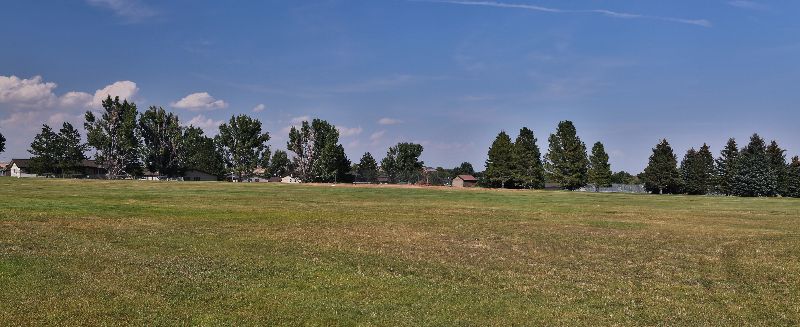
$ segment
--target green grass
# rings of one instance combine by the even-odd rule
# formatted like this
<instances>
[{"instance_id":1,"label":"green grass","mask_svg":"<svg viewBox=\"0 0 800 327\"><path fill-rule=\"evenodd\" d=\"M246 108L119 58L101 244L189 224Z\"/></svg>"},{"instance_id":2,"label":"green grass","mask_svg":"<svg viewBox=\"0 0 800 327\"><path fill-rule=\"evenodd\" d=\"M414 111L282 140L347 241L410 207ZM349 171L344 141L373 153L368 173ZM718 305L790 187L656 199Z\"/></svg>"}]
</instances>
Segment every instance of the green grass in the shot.
<instances>
[{"instance_id":1,"label":"green grass","mask_svg":"<svg viewBox=\"0 0 800 327\"><path fill-rule=\"evenodd\" d=\"M794 325L800 324L800 201L793 199L759 199L521 191L425 189L259 184L79 181L0 178L0 321L2 325L388 325Z\"/></svg>"}]
</instances>

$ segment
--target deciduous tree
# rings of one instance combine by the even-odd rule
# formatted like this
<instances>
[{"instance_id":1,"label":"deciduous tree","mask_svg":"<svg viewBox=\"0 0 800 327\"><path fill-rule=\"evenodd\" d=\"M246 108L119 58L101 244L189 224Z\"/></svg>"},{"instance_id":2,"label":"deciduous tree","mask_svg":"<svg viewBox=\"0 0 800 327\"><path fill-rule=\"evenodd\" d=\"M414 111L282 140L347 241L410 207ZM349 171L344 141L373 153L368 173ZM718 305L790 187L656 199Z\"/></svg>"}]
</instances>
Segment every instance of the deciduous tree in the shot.
<instances>
[{"instance_id":1,"label":"deciduous tree","mask_svg":"<svg viewBox=\"0 0 800 327\"><path fill-rule=\"evenodd\" d=\"M462 162L459 166L452 169L451 172L451 176L449 177L453 178L459 175L474 175L475 173L474 169L471 163L467 162Z\"/></svg>"},{"instance_id":2,"label":"deciduous tree","mask_svg":"<svg viewBox=\"0 0 800 327\"><path fill-rule=\"evenodd\" d=\"M202 129L194 126L190 126L185 128L181 139L182 143L181 150L182 148L181 158L182 170L196 169L216 176L221 179L226 174L224 158L219 151L212 138L205 136Z\"/></svg>"},{"instance_id":3,"label":"deciduous tree","mask_svg":"<svg viewBox=\"0 0 800 327\"><path fill-rule=\"evenodd\" d=\"M575 127L571 121L563 121L559 123L556 132L549 137L549 151L545 158L545 169L550 178L555 182L560 184L564 189L573 190L577 189L586 185L588 177L588 167L589 163L586 151L586 146L577 135Z\"/></svg>"},{"instance_id":4,"label":"deciduous tree","mask_svg":"<svg viewBox=\"0 0 800 327\"><path fill-rule=\"evenodd\" d=\"M276 150L271 159L269 172L272 176L283 177L289 175L291 171L291 161L289 160L287 152L282 150Z\"/></svg>"},{"instance_id":5,"label":"deciduous tree","mask_svg":"<svg viewBox=\"0 0 800 327\"><path fill-rule=\"evenodd\" d=\"M142 151L145 167L152 172L159 172L160 175L171 177L176 177L180 175L181 163L182 141L181 143L182 129L176 115L166 112L163 108L152 106L142 114L139 120L139 125L144 143Z\"/></svg>"},{"instance_id":6,"label":"deciduous tree","mask_svg":"<svg viewBox=\"0 0 800 327\"><path fill-rule=\"evenodd\" d=\"M417 182L424 164L419 158L423 151L423 145L412 143L398 143L397 145L390 147L385 158L381 162L381 167L388 176L391 181L395 183L412 183Z\"/></svg>"},{"instance_id":7,"label":"deciduous tree","mask_svg":"<svg viewBox=\"0 0 800 327\"><path fill-rule=\"evenodd\" d=\"M103 112L99 118L91 111L86 111L84 127L87 131L88 145L96 149L95 156L98 164L106 169L108 173L108 177L113 179L124 175L135 176L141 174L141 163L140 158L141 140L137 126L137 108L135 103L126 101L120 102L119 96L113 99L109 96L106 100L102 101Z\"/></svg>"},{"instance_id":8,"label":"deciduous tree","mask_svg":"<svg viewBox=\"0 0 800 327\"><path fill-rule=\"evenodd\" d=\"M230 121L219 126L219 135L216 136L215 141L220 150L225 161L228 172L233 174L240 179L245 179L251 177L256 169L263 161L271 155L267 143L270 138L267 132L262 132L262 125L260 121L245 115L239 115L230 117Z\"/></svg>"}]
</instances>

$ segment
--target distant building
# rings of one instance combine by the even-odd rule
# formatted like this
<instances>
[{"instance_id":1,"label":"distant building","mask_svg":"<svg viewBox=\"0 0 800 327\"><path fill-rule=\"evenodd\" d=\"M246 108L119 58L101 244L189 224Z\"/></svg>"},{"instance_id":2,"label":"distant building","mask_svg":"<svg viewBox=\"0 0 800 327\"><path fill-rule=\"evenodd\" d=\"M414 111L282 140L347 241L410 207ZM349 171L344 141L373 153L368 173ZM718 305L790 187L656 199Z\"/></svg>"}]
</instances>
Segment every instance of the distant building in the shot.
<instances>
[{"instance_id":1,"label":"distant building","mask_svg":"<svg viewBox=\"0 0 800 327\"><path fill-rule=\"evenodd\" d=\"M456 187L460 188L467 187L474 187L477 185L478 179L471 175L457 175L452 181L452 187Z\"/></svg>"},{"instance_id":2,"label":"distant building","mask_svg":"<svg viewBox=\"0 0 800 327\"><path fill-rule=\"evenodd\" d=\"M95 160L83 160L77 170L77 172L69 175L69 177L78 178L104 178L106 174L106 170L96 164ZM30 172L31 165L31 159L13 159L8 165L6 176L10 176L19 178L32 177L36 177L39 176Z\"/></svg>"},{"instance_id":3,"label":"distant building","mask_svg":"<svg viewBox=\"0 0 800 327\"><path fill-rule=\"evenodd\" d=\"M282 182L282 178L281 177L273 176L275 177L270 177L268 180L268 182L273 183L278 183Z\"/></svg>"}]
</instances>

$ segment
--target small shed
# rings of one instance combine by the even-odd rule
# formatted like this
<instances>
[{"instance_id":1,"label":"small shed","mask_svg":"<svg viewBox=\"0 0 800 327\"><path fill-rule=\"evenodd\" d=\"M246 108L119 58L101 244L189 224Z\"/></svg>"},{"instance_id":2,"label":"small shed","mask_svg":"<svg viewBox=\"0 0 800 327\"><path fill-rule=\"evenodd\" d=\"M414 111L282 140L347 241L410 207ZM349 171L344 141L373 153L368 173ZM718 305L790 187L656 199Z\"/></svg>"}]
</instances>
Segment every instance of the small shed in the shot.
<instances>
[{"instance_id":1,"label":"small shed","mask_svg":"<svg viewBox=\"0 0 800 327\"><path fill-rule=\"evenodd\" d=\"M471 175L457 175L452 181L452 186L455 187L474 187L477 185L478 179Z\"/></svg>"}]
</instances>

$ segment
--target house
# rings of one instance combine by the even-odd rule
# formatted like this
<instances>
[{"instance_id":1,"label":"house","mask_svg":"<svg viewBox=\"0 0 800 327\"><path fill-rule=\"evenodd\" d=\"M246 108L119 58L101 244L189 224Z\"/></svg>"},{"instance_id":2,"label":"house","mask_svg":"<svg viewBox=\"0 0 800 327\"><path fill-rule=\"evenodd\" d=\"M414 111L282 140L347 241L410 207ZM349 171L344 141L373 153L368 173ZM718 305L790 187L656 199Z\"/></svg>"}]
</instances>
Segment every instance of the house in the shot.
<instances>
[{"instance_id":1,"label":"house","mask_svg":"<svg viewBox=\"0 0 800 327\"><path fill-rule=\"evenodd\" d=\"M282 182L282 178L281 177L273 176L268 179L268 182L273 183L278 183Z\"/></svg>"},{"instance_id":2,"label":"house","mask_svg":"<svg viewBox=\"0 0 800 327\"><path fill-rule=\"evenodd\" d=\"M477 185L478 179L471 175L457 175L452 181L452 187L474 187Z\"/></svg>"},{"instance_id":3,"label":"house","mask_svg":"<svg viewBox=\"0 0 800 327\"><path fill-rule=\"evenodd\" d=\"M37 177L37 174L31 174L30 171L31 166L30 159L12 159L12 161L8 164L10 168L9 169L9 176L20 178L33 177Z\"/></svg>"},{"instance_id":4,"label":"house","mask_svg":"<svg viewBox=\"0 0 800 327\"><path fill-rule=\"evenodd\" d=\"M183 181L216 181L218 180L217 176L198 169L189 169L184 172Z\"/></svg>"},{"instance_id":5,"label":"house","mask_svg":"<svg viewBox=\"0 0 800 327\"><path fill-rule=\"evenodd\" d=\"M286 176L281 179L281 183L301 183L301 181L299 178L291 176Z\"/></svg>"}]
</instances>

